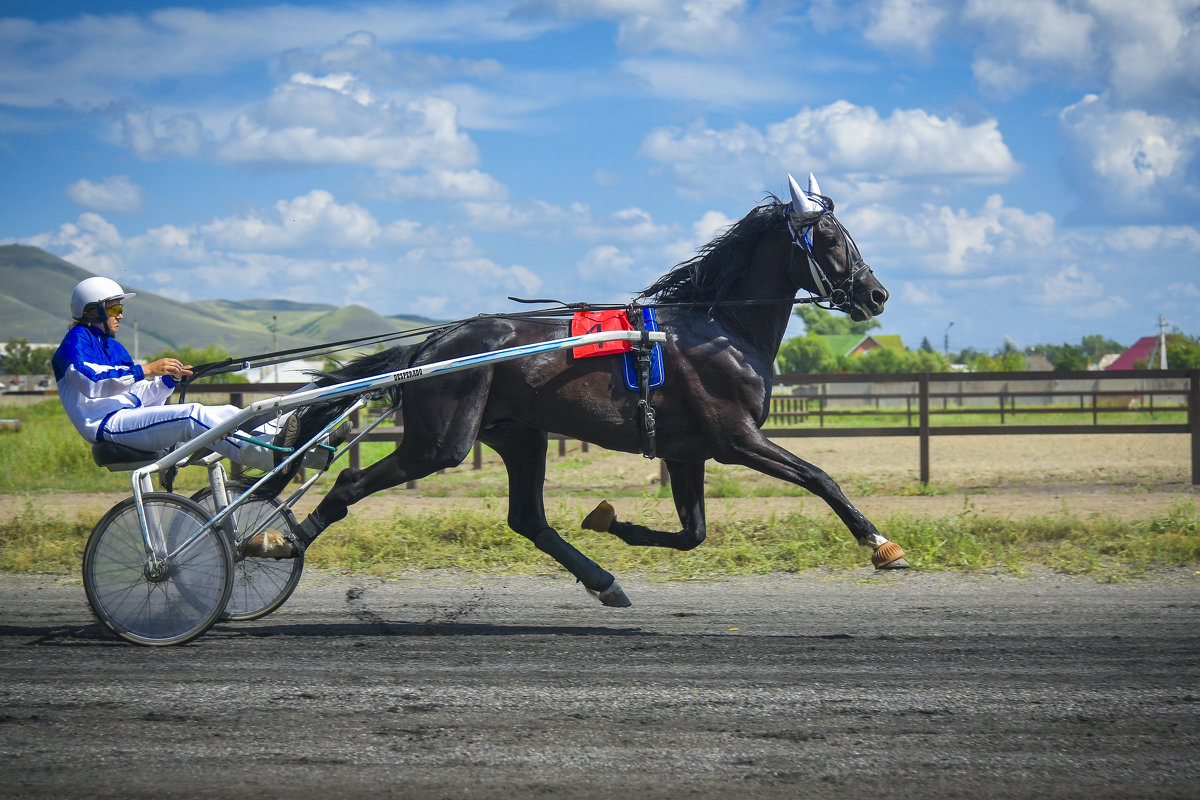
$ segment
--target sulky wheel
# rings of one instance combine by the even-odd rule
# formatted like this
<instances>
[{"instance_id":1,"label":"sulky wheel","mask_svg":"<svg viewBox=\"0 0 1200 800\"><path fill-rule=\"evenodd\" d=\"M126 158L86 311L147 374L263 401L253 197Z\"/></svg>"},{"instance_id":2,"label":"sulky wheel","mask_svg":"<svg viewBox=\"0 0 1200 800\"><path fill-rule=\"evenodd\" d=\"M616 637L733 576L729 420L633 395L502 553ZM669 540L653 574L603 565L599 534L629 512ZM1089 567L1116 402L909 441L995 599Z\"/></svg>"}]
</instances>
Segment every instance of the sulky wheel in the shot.
<instances>
[{"instance_id":1,"label":"sulky wheel","mask_svg":"<svg viewBox=\"0 0 1200 800\"><path fill-rule=\"evenodd\" d=\"M178 495L166 493L147 493L142 496L149 536L164 557L160 560L149 555L133 496L112 507L93 529L85 548L82 577L88 602L101 623L118 636L135 643L149 645L170 645L188 642L204 633L222 615L233 584L232 551L224 535L211 528L200 533L210 516L195 503Z\"/></svg>"},{"instance_id":2,"label":"sulky wheel","mask_svg":"<svg viewBox=\"0 0 1200 800\"><path fill-rule=\"evenodd\" d=\"M274 612L289 598L299 582L303 568L303 555L293 559L245 558L238 554L239 548L231 543L233 558L233 586L229 600L222 615L222 619L241 621L257 619ZM297 523L291 511L281 507L279 500L253 497L246 499L233 513L238 539L243 541L263 529L284 526L289 530L294 529ZM210 518L217 513L210 488L204 488L192 496L192 500L201 506ZM228 487L229 496L236 497L245 491L245 486L232 483Z\"/></svg>"}]
</instances>

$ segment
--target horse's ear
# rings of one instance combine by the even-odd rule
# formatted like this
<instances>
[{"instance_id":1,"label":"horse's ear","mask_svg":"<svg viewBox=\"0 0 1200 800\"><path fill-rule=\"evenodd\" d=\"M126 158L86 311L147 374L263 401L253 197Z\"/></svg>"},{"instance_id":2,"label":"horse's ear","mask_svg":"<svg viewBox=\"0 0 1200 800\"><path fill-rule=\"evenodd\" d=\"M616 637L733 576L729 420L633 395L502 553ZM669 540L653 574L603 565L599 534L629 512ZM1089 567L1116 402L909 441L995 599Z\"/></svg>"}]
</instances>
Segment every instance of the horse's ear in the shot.
<instances>
[{"instance_id":1,"label":"horse's ear","mask_svg":"<svg viewBox=\"0 0 1200 800\"><path fill-rule=\"evenodd\" d=\"M799 214L816 214L823 210L821 205L815 202L801 189L793 176L789 173L788 177L793 209ZM810 185L811 183L811 173L810 175Z\"/></svg>"},{"instance_id":2,"label":"horse's ear","mask_svg":"<svg viewBox=\"0 0 1200 800\"><path fill-rule=\"evenodd\" d=\"M808 194L815 196L823 195L814 175L811 171L809 175Z\"/></svg>"}]
</instances>

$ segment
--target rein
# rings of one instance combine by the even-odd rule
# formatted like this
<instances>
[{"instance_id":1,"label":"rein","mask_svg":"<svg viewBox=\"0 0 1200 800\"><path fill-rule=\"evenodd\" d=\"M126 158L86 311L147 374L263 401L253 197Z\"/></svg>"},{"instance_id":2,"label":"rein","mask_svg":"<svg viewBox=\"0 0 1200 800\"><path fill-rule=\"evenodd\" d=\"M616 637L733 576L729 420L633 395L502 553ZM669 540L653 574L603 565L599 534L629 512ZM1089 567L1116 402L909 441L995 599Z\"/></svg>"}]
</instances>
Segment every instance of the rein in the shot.
<instances>
[{"instance_id":1,"label":"rein","mask_svg":"<svg viewBox=\"0 0 1200 800\"><path fill-rule=\"evenodd\" d=\"M258 367L272 366L294 360L299 357L328 355L353 346L377 344L406 339L425 338L481 318L552 318L568 316L579 311L655 308L712 309L717 306L788 305L812 304L831 309L848 307L852 300L855 283L863 272L871 270L861 257L855 258L849 275L835 286L812 253L810 237L812 228L823 215L828 214L844 235L849 262L851 237L832 212L824 211L817 215L804 227L794 227L789 206L786 219L793 243L806 257L818 291L810 297L786 299L711 300L690 302L599 304L584 302L567 302L550 298L527 299L509 296L509 300L524 304L553 304L553 307L520 312L481 313L476 316L403 331L353 338L317 345L279 350L255 355L232 357L195 366L192 375L181 382L180 403L186 396L187 385L201 378Z\"/></svg>"}]
</instances>

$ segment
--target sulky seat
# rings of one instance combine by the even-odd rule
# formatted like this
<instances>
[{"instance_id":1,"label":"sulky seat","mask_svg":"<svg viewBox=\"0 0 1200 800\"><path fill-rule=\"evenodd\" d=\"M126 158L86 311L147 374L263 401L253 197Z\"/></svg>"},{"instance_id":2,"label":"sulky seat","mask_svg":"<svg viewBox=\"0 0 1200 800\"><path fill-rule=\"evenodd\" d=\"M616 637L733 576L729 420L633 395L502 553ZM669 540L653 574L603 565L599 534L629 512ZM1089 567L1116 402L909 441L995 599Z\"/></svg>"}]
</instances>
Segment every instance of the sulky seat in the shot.
<instances>
[{"instance_id":1,"label":"sulky seat","mask_svg":"<svg viewBox=\"0 0 1200 800\"><path fill-rule=\"evenodd\" d=\"M166 455L170 451L166 450L154 452L137 449L109 441L100 441L92 445L92 457L96 464L113 472L130 471L154 462Z\"/></svg>"}]
</instances>

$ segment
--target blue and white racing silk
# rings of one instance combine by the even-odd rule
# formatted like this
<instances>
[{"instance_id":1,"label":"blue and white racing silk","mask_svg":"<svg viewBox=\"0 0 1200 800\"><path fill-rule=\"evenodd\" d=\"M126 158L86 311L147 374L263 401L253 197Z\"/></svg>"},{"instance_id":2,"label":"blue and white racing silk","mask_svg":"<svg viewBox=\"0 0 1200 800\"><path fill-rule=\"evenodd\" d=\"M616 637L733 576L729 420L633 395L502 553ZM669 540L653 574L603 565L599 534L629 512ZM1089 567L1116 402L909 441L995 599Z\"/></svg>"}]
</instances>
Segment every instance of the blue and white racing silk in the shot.
<instances>
[{"instance_id":1,"label":"blue and white racing silk","mask_svg":"<svg viewBox=\"0 0 1200 800\"><path fill-rule=\"evenodd\" d=\"M135 363L124 345L90 325L77 325L69 331L53 356L52 365L62 405L75 428L89 442L96 442L104 421L115 412L125 409L162 405L172 393L177 384L175 379L166 375L147 379L141 365Z\"/></svg>"}]
</instances>

